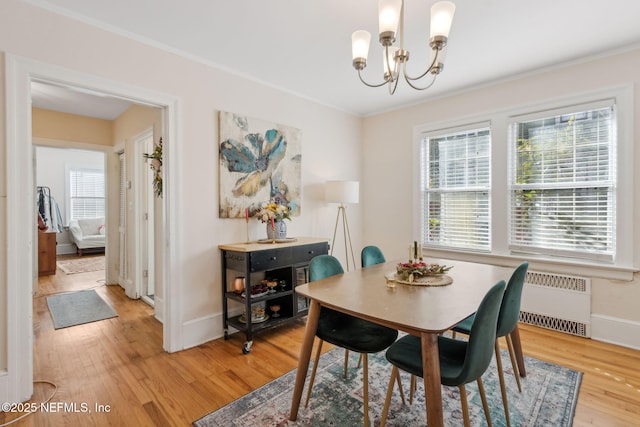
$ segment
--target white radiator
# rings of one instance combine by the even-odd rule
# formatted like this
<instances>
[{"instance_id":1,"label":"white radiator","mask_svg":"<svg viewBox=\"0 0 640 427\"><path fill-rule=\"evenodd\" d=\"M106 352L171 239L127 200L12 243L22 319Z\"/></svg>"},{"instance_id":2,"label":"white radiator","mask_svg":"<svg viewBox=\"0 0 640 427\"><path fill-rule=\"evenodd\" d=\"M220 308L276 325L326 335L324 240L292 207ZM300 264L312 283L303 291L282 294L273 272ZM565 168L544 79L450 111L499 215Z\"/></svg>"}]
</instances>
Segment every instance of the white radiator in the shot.
<instances>
[{"instance_id":1,"label":"white radiator","mask_svg":"<svg viewBox=\"0 0 640 427\"><path fill-rule=\"evenodd\" d=\"M584 337L591 337L591 282L589 278L562 275L550 273L528 271L522 297L520 317L521 322Z\"/></svg>"}]
</instances>

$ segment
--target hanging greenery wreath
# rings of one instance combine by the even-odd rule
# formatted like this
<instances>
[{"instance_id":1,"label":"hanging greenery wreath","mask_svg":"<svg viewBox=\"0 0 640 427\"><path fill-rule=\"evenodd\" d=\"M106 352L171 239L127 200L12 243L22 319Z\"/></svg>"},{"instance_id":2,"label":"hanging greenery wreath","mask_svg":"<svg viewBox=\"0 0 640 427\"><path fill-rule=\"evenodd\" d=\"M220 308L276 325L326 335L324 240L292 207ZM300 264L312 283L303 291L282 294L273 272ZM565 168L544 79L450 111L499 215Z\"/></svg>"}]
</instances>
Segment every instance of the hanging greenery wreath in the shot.
<instances>
[{"instance_id":1,"label":"hanging greenery wreath","mask_svg":"<svg viewBox=\"0 0 640 427\"><path fill-rule=\"evenodd\" d=\"M162 197L163 188L162 169L163 159L162 161L163 153L163 143L162 136L159 140L158 144L155 145L152 153L144 153L143 157L150 160L150 167L154 172L154 177L153 184L155 195L160 198Z\"/></svg>"}]
</instances>

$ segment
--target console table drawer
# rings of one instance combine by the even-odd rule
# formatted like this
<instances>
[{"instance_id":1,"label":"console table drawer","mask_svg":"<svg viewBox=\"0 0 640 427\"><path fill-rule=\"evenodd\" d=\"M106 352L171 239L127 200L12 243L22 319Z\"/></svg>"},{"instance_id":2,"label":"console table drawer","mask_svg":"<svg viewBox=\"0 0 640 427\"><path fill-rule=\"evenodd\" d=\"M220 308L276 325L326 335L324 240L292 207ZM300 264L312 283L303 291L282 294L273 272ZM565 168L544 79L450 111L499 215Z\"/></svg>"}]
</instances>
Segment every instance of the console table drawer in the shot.
<instances>
[{"instance_id":1,"label":"console table drawer","mask_svg":"<svg viewBox=\"0 0 640 427\"><path fill-rule=\"evenodd\" d=\"M328 242L322 242L324 243L311 244L300 246L297 251L292 254L292 264L307 263L316 256L328 253Z\"/></svg>"},{"instance_id":2,"label":"console table drawer","mask_svg":"<svg viewBox=\"0 0 640 427\"><path fill-rule=\"evenodd\" d=\"M250 254L250 270L253 272L258 271L269 270L288 266L293 263L293 253L291 248L279 248L281 249L276 249L254 252Z\"/></svg>"}]
</instances>

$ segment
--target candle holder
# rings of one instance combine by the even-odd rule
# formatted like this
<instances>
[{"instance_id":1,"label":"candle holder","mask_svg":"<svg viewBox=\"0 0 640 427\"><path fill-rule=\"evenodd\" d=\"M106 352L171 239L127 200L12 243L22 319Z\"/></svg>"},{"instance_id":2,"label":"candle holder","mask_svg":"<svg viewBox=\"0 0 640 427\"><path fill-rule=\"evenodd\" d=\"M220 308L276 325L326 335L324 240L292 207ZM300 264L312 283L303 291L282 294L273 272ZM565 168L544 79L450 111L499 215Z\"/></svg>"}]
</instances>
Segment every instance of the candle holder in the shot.
<instances>
[{"instance_id":1,"label":"candle holder","mask_svg":"<svg viewBox=\"0 0 640 427\"><path fill-rule=\"evenodd\" d=\"M247 208L245 208L245 213L246 231L246 243L250 243L249 230L249 209Z\"/></svg>"},{"instance_id":2,"label":"candle holder","mask_svg":"<svg viewBox=\"0 0 640 427\"><path fill-rule=\"evenodd\" d=\"M233 284L235 292L239 294L241 294L245 289L245 277L243 276L236 276L234 280Z\"/></svg>"}]
</instances>

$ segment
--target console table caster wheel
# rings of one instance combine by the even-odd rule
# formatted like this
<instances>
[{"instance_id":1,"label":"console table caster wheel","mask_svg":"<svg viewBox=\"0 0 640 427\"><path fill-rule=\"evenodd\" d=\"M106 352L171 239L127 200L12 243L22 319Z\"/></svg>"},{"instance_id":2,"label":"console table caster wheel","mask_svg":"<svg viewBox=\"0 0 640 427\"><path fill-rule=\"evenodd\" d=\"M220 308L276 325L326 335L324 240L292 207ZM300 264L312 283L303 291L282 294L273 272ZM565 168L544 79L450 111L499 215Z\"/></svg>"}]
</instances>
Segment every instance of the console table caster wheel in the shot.
<instances>
[{"instance_id":1,"label":"console table caster wheel","mask_svg":"<svg viewBox=\"0 0 640 427\"><path fill-rule=\"evenodd\" d=\"M248 354L251 350L251 349L253 342L254 341L246 341L243 346L242 350L244 354Z\"/></svg>"}]
</instances>

